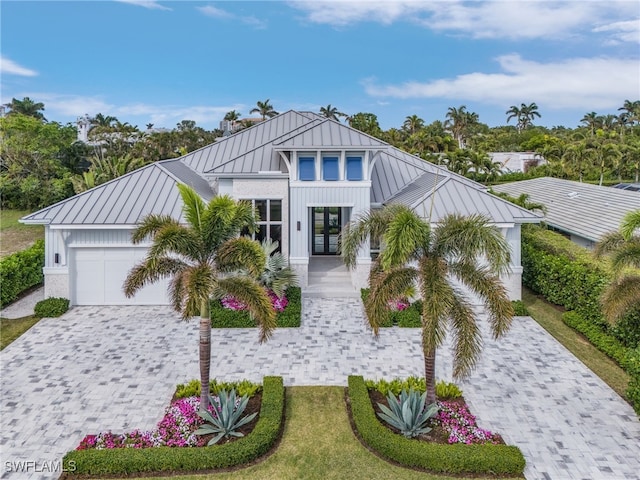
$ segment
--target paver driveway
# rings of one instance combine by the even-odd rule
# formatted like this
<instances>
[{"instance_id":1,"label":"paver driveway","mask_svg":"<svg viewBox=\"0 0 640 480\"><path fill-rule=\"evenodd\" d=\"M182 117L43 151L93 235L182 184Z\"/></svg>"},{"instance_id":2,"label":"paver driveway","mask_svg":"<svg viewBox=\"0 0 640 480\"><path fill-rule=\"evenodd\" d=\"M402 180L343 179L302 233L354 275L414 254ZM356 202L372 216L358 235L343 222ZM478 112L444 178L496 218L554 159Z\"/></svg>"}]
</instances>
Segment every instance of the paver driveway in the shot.
<instances>
[{"instance_id":1,"label":"paver driveway","mask_svg":"<svg viewBox=\"0 0 640 480\"><path fill-rule=\"evenodd\" d=\"M0 353L2 388L0 443L2 478L56 478L58 473L42 472L58 462L65 452L75 447L85 434L109 429L118 432L136 428L149 429L159 420L176 384L197 377L197 322L185 323L166 307L86 307L73 309L59 319L45 319ZM498 343L486 339L483 360L471 379L461 385L481 426L503 433L506 442L520 446L528 462L527 479L640 479L640 424L630 407L530 318L517 318L509 335ZM364 326L361 303L354 299L303 299L303 328L278 330L267 344L259 345L254 330L213 330L212 375L220 379L260 379L262 375L283 375L286 385L345 385L347 375L354 373L373 378L418 375L423 371L419 332L411 329L385 329L376 341ZM439 352L438 377L448 379L451 359L447 348ZM15 471L17 462L31 461L29 473Z\"/></svg>"}]
</instances>

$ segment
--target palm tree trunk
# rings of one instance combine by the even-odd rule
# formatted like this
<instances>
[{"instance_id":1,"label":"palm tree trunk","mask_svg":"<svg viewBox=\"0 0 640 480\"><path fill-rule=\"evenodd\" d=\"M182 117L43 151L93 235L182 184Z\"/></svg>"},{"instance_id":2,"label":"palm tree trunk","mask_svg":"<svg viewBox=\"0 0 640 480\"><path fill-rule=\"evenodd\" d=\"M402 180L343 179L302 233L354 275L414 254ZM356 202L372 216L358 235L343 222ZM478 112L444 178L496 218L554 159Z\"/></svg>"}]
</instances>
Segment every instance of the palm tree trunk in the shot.
<instances>
[{"instance_id":1,"label":"palm tree trunk","mask_svg":"<svg viewBox=\"0 0 640 480\"><path fill-rule=\"evenodd\" d=\"M435 374L435 369L436 353L435 349L427 352L425 348L424 352L425 374L427 393L426 401L427 405L431 405L431 404L436 402L435 383L436 383Z\"/></svg>"},{"instance_id":2,"label":"palm tree trunk","mask_svg":"<svg viewBox=\"0 0 640 480\"><path fill-rule=\"evenodd\" d=\"M200 406L201 410L207 410L209 402L209 384L210 374L211 352L211 321L209 313L209 307L208 302L203 302L200 313L199 338L199 357L200 371L201 389Z\"/></svg>"}]
</instances>

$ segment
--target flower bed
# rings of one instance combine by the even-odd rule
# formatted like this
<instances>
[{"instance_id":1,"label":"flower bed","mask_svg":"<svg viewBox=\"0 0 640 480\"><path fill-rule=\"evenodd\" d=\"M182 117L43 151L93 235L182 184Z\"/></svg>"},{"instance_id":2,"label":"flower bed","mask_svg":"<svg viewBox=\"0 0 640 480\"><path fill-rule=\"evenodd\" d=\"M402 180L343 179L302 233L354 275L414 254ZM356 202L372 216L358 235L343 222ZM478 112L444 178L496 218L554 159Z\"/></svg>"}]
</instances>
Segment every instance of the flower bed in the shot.
<instances>
[{"instance_id":1,"label":"flower bed","mask_svg":"<svg viewBox=\"0 0 640 480\"><path fill-rule=\"evenodd\" d=\"M448 443L448 439L445 443L429 442L413 439L408 439L401 435L395 433L381 423L375 413L364 379L360 376L349 376L348 381L348 396L353 422L357 433L362 442L383 457L408 467L423 469L436 473L457 474L510 475L522 477L526 461L518 447L492 443Z\"/></svg>"},{"instance_id":2,"label":"flower bed","mask_svg":"<svg viewBox=\"0 0 640 480\"><path fill-rule=\"evenodd\" d=\"M246 306L237 300L231 297L226 297L219 301L211 301L210 310L213 328L251 328L257 325L246 310ZM269 294L276 313L276 317L277 327L299 327L301 319L301 289L298 287L289 287L282 298L278 298L273 292Z\"/></svg>"},{"instance_id":3,"label":"flower bed","mask_svg":"<svg viewBox=\"0 0 640 480\"><path fill-rule=\"evenodd\" d=\"M62 478L78 475L102 477L106 475L133 476L142 473L179 472L196 472L201 470L222 469L249 463L269 452L281 434L284 409L284 385L281 377L264 377L259 419L249 434L234 441L210 446L196 447L157 446L147 448L135 447L135 443L152 442L156 436L134 431L126 435L125 448L90 448L71 451L64 457L63 462L67 472ZM172 442L179 443L190 436L185 426L193 421L193 414L199 405L194 399L185 400L184 402L176 401L167 409L166 414L154 432L160 437L164 435L167 444ZM86 436L81 445L86 445L111 442L116 443L124 438L113 434L104 434L101 438L97 434L94 439Z\"/></svg>"},{"instance_id":4,"label":"flower bed","mask_svg":"<svg viewBox=\"0 0 640 480\"><path fill-rule=\"evenodd\" d=\"M389 307L389 313L386 319L382 322L381 327L388 327L397 326L405 328L417 328L421 327L421 322L420 318L422 309L422 303L420 300L410 303L405 299L399 299L394 302L390 302ZM366 301L370 291L367 287L360 290L363 303Z\"/></svg>"}]
</instances>

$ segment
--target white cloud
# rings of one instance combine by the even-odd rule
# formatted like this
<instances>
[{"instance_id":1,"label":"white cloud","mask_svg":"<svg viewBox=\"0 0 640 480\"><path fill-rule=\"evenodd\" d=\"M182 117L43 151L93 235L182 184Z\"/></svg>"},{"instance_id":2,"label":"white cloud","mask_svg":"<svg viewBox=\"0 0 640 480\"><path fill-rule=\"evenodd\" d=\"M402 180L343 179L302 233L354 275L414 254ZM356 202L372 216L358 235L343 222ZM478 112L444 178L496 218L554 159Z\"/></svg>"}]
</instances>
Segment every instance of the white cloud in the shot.
<instances>
[{"instance_id":1,"label":"white cloud","mask_svg":"<svg viewBox=\"0 0 640 480\"><path fill-rule=\"evenodd\" d=\"M625 99L636 99L640 90L640 76L637 59L595 58L576 58L550 63L542 63L524 60L517 54L502 56L496 59L501 68L499 73L476 72L460 75L454 78L445 78L421 82L413 81L395 85L378 85L374 78L362 81L368 94L378 98L443 98L475 102L507 107L513 104L535 102L540 106L549 109L583 108L587 110L613 108Z\"/></svg>"},{"instance_id":2,"label":"white cloud","mask_svg":"<svg viewBox=\"0 0 640 480\"><path fill-rule=\"evenodd\" d=\"M612 32L611 35L613 41L618 42L631 42L640 43L640 18L634 20L614 22L594 28L592 32Z\"/></svg>"},{"instance_id":3,"label":"white cloud","mask_svg":"<svg viewBox=\"0 0 640 480\"><path fill-rule=\"evenodd\" d=\"M60 114L57 116L72 117L76 117L86 114L93 115L100 112L106 114L111 114L114 106L106 102L102 98L95 96L84 96L37 92L30 92L23 95L44 103L48 114L53 118L57 118L55 114Z\"/></svg>"},{"instance_id":4,"label":"white cloud","mask_svg":"<svg viewBox=\"0 0 640 480\"><path fill-rule=\"evenodd\" d=\"M171 11L172 9L158 3L157 0L114 0L121 3L125 3L149 9L164 10Z\"/></svg>"},{"instance_id":5,"label":"white cloud","mask_svg":"<svg viewBox=\"0 0 640 480\"><path fill-rule=\"evenodd\" d=\"M228 111L235 110L241 111L244 105L216 106L206 106L202 105L188 106L162 105L154 105L139 103L120 106L114 109L113 115L128 118L133 116L142 118L142 120L135 120L154 123L157 126L171 127L183 120L192 120L201 125L208 125L210 128L217 127L217 122L221 120Z\"/></svg>"},{"instance_id":6,"label":"white cloud","mask_svg":"<svg viewBox=\"0 0 640 480\"><path fill-rule=\"evenodd\" d=\"M195 8L203 14L210 17L220 19L236 19L245 24L259 29L266 28L267 24L265 21L253 16L240 16L219 8L209 5L205 6Z\"/></svg>"},{"instance_id":7,"label":"white cloud","mask_svg":"<svg viewBox=\"0 0 640 480\"><path fill-rule=\"evenodd\" d=\"M565 1L561 2L541 1L513 1L495 0L478 2L448 1L425 1L405 0L381 2L353 1L292 1L289 5L305 13L308 21L342 27L361 22L375 22L387 25L399 21L412 22L438 32L450 33L479 38L531 39L538 38L564 38L592 31L601 22L623 23L637 16L637 3L633 1ZM630 35L618 39L626 41L639 41Z\"/></svg>"},{"instance_id":8,"label":"white cloud","mask_svg":"<svg viewBox=\"0 0 640 480\"><path fill-rule=\"evenodd\" d=\"M38 72L20 65L4 56L0 56L0 74L7 75L30 76L37 76Z\"/></svg>"}]
</instances>

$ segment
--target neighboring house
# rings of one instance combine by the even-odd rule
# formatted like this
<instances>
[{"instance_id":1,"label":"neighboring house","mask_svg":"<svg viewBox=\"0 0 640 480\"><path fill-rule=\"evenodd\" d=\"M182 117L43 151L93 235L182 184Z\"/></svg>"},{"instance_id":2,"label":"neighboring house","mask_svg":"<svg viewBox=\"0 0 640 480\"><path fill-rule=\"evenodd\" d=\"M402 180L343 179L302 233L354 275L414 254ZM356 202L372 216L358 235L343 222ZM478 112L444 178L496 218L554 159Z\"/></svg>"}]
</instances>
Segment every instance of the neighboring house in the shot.
<instances>
[{"instance_id":1,"label":"neighboring house","mask_svg":"<svg viewBox=\"0 0 640 480\"><path fill-rule=\"evenodd\" d=\"M545 221L548 226L564 234L576 243L591 249L604 234L618 229L624 216L628 212L640 209L640 195L636 192L549 177L538 178L493 186L493 191L506 193L514 198L527 193L531 202L543 204L546 208Z\"/></svg>"},{"instance_id":2,"label":"neighboring house","mask_svg":"<svg viewBox=\"0 0 640 480\"><path fill-rule=\"evenodd\" d=\"M512 273L504 279L512 298L519 299L521 286L520 227L522 223L539 222L540 217L488 193L484 186L429 163L352 128L309 112L288 111L177 159L165 160L147 166L22 218L23 224L45 224L46 259L45 264L45 296L68 297L73 305L126 304L168 304L166 281L147 286L131 300L122 294L122 284L132 266L144 256L149 245L132 245L130 233L145 215L152 213L182 218L182 205L176 183L190 184L206 201L218 193L253 202L260 215L260 229L255 239L269 237L280 242L282 252L298 274L303 291L309 286L309 264L316 259L337 254L338 235L345 224L358 215L392 202L405 203L434 223L449 213L484 214L501 229L512 249ZM359 251L356 269L350 275L352 287L358 288L366 285L371 262L371 252L368 246Z\"/></svg>"},{"instance_id":3,"label":"neighboring house","mask_svg":"<svg viewBox=\"0 0 640 480\"><path fill-rule=\"evenodd\" d=\"M493 163L498 163L502 173L521 172L525 173L532 167L546 164L546 160L541 156L534 152L490 152L488 153Z\"/></svg>"}]
</instances>

